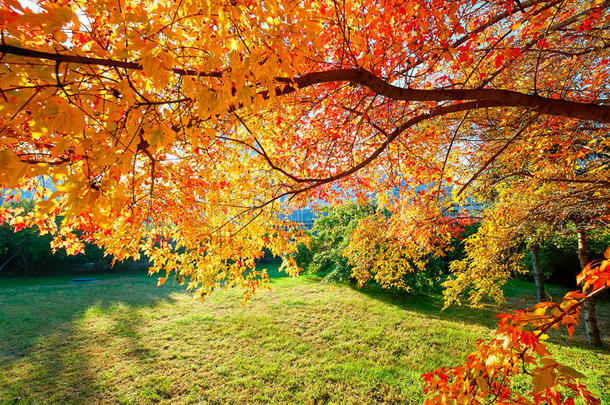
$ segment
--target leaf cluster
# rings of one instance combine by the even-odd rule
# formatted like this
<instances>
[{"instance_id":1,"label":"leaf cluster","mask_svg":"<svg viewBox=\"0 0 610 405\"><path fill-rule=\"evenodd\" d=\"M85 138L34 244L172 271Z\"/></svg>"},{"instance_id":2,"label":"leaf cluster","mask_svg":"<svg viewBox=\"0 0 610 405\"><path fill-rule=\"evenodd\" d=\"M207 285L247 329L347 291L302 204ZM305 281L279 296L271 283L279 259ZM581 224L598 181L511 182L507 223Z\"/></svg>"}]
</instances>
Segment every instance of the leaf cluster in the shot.
<instances>
[{"instance_id":1,"label":"leaf cluster","mask_svg":"<svg viewBox=\"0 0 610 405\"><path fill-rule=\"evenodd\" d=\"M598 295L610 287L610 247L605 252L605 260L590 262L577 278L582 290L568 292L560 303L542 302L528 309L497 315L499 321L496 336L488 342L479 339L476 351L470 354L464 364L451 368L439 368L423 375L428 395L427 404L446 403L482 403L489 401L497 403L540 404L574 404L575 398L580 398L585 404L596 404L600 403L580 380L586 376L569 367L562 365L553 359L544 342L548 337L545 333L551 328L556 329L565 325L570 337L579 321L580 309L586 300ZM532 391L526 394L516 392L511 385L512 379L521 374L527 374L531 379ZM569 396L562 395L558 388L567 389Z\"/></svg>"}]
</instances>

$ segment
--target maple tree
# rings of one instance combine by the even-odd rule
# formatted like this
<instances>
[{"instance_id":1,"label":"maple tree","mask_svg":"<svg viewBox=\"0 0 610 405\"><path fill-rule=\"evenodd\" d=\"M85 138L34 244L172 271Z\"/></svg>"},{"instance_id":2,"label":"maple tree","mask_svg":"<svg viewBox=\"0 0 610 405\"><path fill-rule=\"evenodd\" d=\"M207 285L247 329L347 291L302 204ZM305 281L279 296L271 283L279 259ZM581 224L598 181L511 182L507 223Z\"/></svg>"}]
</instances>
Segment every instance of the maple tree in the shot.
<instances>
[{"instance_id":1,"label":"maple tree","mask_svg":"<svg viewBox=\"0 0 610 405\"><path fill-rule=\"evenodd\" d=\"M265 282L265 272L254 267L264 248L285 259L284 268L293 275L299 270L290 256L307 237L287 220L291 208L375 196L378 206L393 213L390 219L372 218L363 224L353 247L354 254L383 228L385 249L377 249L380 278L392 285L432 252L440 254L462 226L458 208L486 201L485 180L495 178L499 185L518 171L521 176L542 184L537 194L576 184L589 189L557 204L578 206L598 204L600 217L608 216L608 164L582 170L582 161L608 154L610 51L608 28L610 2L601 0L458 1L218 0L199 1L71 0L26 2L0 0L0 185L3 190L31 190L37 207L26 216L2 207L0 218L18 228L34 224L54 236L53 247L80 252L83 240L97 243L118 260L146 254L152 261L151 273L161 272L160 283L172 276L204 296L218 284L241 287L246 298ZM495 280L482 278L491 291Z\"/></svg>"},{"instance_id":2,"label":"maple tree","mask_svg":"<svg viewBox=\"0 0 610 405\"><path fill-rule=\"evenodd\" d=\"M606 30L608 2L531 1L527 2L353 2L180 2L39 2L33 11L14 0L2 2L2 148L3 186L35 189L38 209L29 217L15 216L5 210L2 217L18 227L35 221L43 231L56 233L55 246L78 252L80 239L95 241L119 259L146 253L155 261L152 271L174 272L180 280L188 276L203 295L223 279L249 290L258 283L253 261L265 247L284 257L302 240L297 229L291 233L282 212L308 202L329 202L376 193L380 207L390 207L397 241L412 246L408 255L413 260L446 243L455 225L442 214L471 195L469 186L499 158L534 162L529 175L539 179L543 165L534 156L556 147L558 156L572 156L574 145L585 145L576 153L587 154L608 148L605 125L610 119L610 107L603 102L608 75ZM607 181L605 168L581 180L572 165L552 182L594 182L602 192ZM58 230L51 218L64 216ZM443 197L452 187L454 200Z\"/></svg>"}]
</instances>

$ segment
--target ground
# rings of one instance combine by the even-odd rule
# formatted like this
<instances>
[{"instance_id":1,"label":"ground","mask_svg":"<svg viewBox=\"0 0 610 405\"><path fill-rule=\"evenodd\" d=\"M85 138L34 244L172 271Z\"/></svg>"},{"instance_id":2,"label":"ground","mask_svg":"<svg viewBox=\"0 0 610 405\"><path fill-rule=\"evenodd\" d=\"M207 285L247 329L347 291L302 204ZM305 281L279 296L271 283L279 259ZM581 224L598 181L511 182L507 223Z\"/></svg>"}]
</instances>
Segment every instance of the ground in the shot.
<instances>
[{"instance_id":1,"label":"ground","mask_svg":"<svg viewBox=\"0 0 610 405\"><path fill-rule=\"evenodd\" d=\"M442 365L457 365L475 347L474 338L492 336L496 308L477 310L459 307L441 311L441 297L410 297L388 294L373 288L359 289L303 277L274 279L271 290L260 292L243 307L238 291L217 291L202 303L180 287L168 285L157 288L155 281L144 274L108 274L96 275L100 282L88 284L69 283L76 276L27 279L0 279L0 403L134 403L235 403L252 402L275 403L421 403L423 398L421 374ZM586 382L603 402L610 404L610 350L587 348L581 331L572 341L562 334L553 334L551 349L560 361L587 375ZM523 282L512 282L507 290L511 303L534 295L533 285ZM610 302L602 301L598 306L604 336L610 336ZM560 288L549 288L551 294L560 296Z\"/></svg>"}]
</instances>

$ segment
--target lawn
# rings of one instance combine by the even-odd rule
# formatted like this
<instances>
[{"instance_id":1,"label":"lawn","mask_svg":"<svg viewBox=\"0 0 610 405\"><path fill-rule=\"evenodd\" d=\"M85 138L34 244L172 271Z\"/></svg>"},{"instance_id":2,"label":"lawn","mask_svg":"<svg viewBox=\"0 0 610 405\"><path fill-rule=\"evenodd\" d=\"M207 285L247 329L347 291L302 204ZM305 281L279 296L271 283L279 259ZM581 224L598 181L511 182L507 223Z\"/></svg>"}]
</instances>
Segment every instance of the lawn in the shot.
<instances>
[{"instance_id":1,"label":"lawn","mask_svg":"<svg viewBox=\"0 0 610 405\"><path fill-rule=\"evenodd\" d=\"M496 308L485 309L451 308L441 312L440 297L408 297L390 294L374 289L356 289L349 286L319 282L311 278L278 278L273 280L272 290L263 291L242 307L238 291L216 291L203 304L180 287L168 285L156 288L155 280L141 274L112 274L95 275L101 281L89 284L70 284L71 276L33 279L0 279L0 403L239 403L248 402L347 403L420 403L423 399L421 374L438 366L458 364L473 349L475 337L492 335ZM571 341L562 334L553 334L551 349L558 359L587 375L586 382L604 403L610 403L610 351L587 349L581 332ZM534 290L528 282L512 282L507 290L512 303L534 295ZM606 301L599 304L602 333L610 337L610 304ZM562 291L551 288L551 293L559 297Z\"/></svg>"}]
</instances>

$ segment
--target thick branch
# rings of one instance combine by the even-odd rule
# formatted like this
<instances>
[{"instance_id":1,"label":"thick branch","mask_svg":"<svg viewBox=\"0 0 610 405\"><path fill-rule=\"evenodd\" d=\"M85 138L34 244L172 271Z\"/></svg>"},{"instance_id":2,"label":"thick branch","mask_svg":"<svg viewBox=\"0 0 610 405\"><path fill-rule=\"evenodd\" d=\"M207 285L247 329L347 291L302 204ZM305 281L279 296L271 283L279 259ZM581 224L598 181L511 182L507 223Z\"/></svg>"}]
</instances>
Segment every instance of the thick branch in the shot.
<instances>
[{"instance_id":1,"label":"thick branch","mask_svg":"<svg viewBox=\"0 0 610 405\"><path fill-rule=\"evenodd\" d=\"M376 93L395 100L414 101L481 100L497 102L501 105L528 108L543 114L603 122L610 122L610 106L557 99L522 93L516 91L497 89L438 89L428 90L404 88L392 85L368 71L361 69L340 69L309 73L295 79L281 78L275 80L287 83L287 88L282 91L283 95L294 90L292 86L303 88L316 84L346 81L359 84L370 89Z\"/></svg>"},{"instance_id":2,"label":"thick branch","mask_svg":"<svg viewBox=\"0 0 610 405\"><path fill-rule=\"evenodd\" d=\"M317 84L339 82L351 82L368 88L375 93L395 100L412 101L464 101L475 100L496 102L500 106L512 106L530 109L545 114L608 123L610 122L610 106L592 103L578 102L532 95L510 90L496 89L433 89L429 90L404 88L390 84L367 70L361 69L338 69L332 70L308 73L296 78L279 77L275 78L276 82L284 84L275 89L276 94L283 95ZM136 62L128 62L109 59L90 58L81 56L44 52L1 44L0 53L43 59L89 65L107 66L141 70L143 66ZM190 75L212 77L222 77L223 72L200 72L195 70L174 68L173 73L180 75Z\"/></svg>"}]
</instances>

